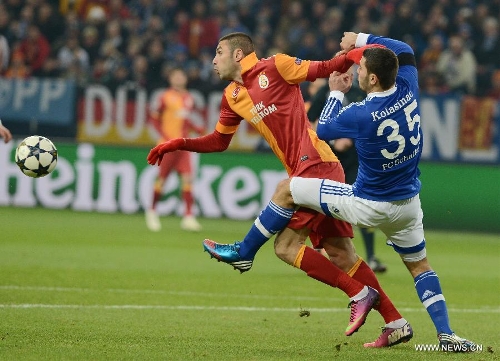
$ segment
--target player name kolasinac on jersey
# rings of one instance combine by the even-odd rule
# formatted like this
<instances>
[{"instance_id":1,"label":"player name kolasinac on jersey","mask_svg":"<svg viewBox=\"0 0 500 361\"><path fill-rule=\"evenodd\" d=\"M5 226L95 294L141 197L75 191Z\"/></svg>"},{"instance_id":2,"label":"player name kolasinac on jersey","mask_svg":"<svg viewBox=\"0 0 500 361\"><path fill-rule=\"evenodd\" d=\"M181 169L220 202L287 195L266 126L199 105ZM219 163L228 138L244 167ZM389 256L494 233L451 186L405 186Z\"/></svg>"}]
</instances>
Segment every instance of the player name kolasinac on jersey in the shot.
<instances>
[{"instance_id":1,"label":"player name kolasinac on jersey","mask_svg":"<svg viewBox=\"0 0 500 361\"><path fill-rule=\"evenodd\" d=\"M371 112L372 118L373 121L377 121L383 119L401 109L408 103L412 100L413 96L414 95L412 91L409 91L405 96L401 98L395 103L391 106L384 108L383 110Z\"/></svg>"}]
</instances>

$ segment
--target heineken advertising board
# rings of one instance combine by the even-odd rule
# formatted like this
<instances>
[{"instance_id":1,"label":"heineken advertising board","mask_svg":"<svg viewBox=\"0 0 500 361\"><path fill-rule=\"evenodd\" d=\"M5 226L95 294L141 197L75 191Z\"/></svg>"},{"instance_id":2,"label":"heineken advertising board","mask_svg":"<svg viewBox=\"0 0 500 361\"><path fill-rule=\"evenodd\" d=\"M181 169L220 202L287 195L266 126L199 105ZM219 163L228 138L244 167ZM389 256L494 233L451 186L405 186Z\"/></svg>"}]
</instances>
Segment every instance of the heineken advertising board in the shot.
<instances>
[{"instance_id":1,"label":"heineken advertising board","mask_svg":"<svg viewBox=\"0 0 500 361\"><path fill-rule=\"evenodd\" d=\"M98 146L87 143L73 144L56 143L59 153L57 169L49 176L37 179L29 178L21 173L14 161L15 140L5 144L0 142L0 206L41 207L82 211L134 213L141 212L148 207L152 199L153 184L159 167L147 165L146 158L149 148L139 147ZM424 213L424 224L426 228L493 232L500 232L498 217L500 210L500 170L498 166L432 163L420 163L422 185L421 197ZM279 181L287 177L282 165L272 153L245 153L225 152L208 154L193 154L197 168L195 185L196 211L200 216L211 218L227 217L233 219L249 220L254 218L269 201ZM179 178L174 172L164 186L164 195L157 207L161 215L182 214L183 206L179 192Z\"/></svg>"}]
</instances>

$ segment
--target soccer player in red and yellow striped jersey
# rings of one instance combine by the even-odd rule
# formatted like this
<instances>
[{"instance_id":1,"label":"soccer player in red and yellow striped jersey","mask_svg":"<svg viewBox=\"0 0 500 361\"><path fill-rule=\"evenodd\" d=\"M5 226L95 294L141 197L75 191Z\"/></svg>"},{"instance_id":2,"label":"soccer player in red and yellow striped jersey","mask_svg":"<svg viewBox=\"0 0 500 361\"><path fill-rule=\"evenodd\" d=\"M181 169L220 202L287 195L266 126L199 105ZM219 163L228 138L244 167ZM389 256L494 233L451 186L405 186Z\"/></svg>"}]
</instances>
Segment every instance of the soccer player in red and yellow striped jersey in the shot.
<instances>
[{"instance_id":1,"label":"soccer player in red and yellow striped jersey","mask_svg":"<svg viewBox=\"0 0 500 361\"><path fill-rule=\"evenodd\" d=\"M182 68L175 68L170 70L168 77L169 81L169 88L162 94L157 111L150 116L150 120L160 135L158 145L170 140L188 136L189 132L193 130L201 134L204 130L190 121L189 116L194 107L194 99L187 89L187 76ZM181 221L181 228L191 231L201 231L201 226L196 219L192 209L194 202L192 190L192 173L191 154L183 149L167 154L161 161L159 173L154 185L153 198L151 206L145 213L146 223L149 229L153 231L160 231L161 225L156 207L161 196L164 183L171 172L175 171L181 176L181 196L184 202L184 215Z\"/></svg>"},{"instance_id":2,"label":"soccer player in red and yellow striped jersey","mask_svg":"<svg viewBox=\"0 0 500 361\"><path fill-rule=\"evenodd\" d=\"M304 60L281 54L258 60L251 38L243 33L231 33L220 39L213 62L215 70L222 79L231 81L224 91L221 103L220 118L213 133L199 138L178 138L159 145L151 150L148 156L148 162L153 165L159 162L165 154L180 149L198 152L220 152L226 150L241 121L246 120L264 137L290 176L299 174L303 177L321 177L344 182L344 170L326 142L319 140L308 120L299 84L305 81L313 81L317 78L326 78L334 71L346 72L354 63L343 54L326 61ZM251 229L243 241L228 245L205 240L204 247L213 256L244 272L252 267L254 257L261 246L279 230L275 242L275 251L278 257L287 263L306 272L308 276L344 291L351 300L351 319L345 333L350 336L363 324L369 311L379 303L378 309L387 323L403 318L381 288L372 270L356 253L351 240L353 236L351 224L330 220L320 213L303 208L297 210L282 208L271 202L255 221ZM308 236L316 248L324 248L331 260L304 244Z\"/></svg>"}]
</instances>

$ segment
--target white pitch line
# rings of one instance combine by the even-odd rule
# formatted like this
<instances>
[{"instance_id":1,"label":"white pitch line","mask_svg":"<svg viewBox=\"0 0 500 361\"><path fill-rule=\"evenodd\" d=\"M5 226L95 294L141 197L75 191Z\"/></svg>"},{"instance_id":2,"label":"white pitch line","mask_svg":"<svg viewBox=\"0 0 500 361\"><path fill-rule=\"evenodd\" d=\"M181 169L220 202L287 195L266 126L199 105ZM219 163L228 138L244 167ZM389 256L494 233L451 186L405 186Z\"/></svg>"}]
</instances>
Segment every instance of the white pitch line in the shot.
<instances>
[{"instance_id":1,"label":"white pitch line","mask_svg":"<svg viewBox=\"0 0 500 361\"><path fill-rule=\"evenodd\" d=\"M201 311L205 310L210 311L240 311L253 312L257 311L264 312L296 312L300 309L292 308L268 308L264 307L222 306L199 306L177 305L170 306L168 305L82 305L32 304L0 304L0 308L32 309L33 308L64 309L115 309L158 310L174 310ZM336 312L345 311L347 308L341 308L321 309L310 309L319 312Z\"/></svg>"},{"instance_id":2,"label":"white pitch line","mask_svg":"<svg viewBox=\"0 0 500 361\"><path fill-rule=\"evenodd\" d=\"M120 293L149 294L184 296L206 297L231 298L269 299L281 299L285 298L291 300L324 300L325 297L292 296L282 296L246 294L234 294L212 293L185 291L149 290L151 289L98 289L70 287L55 287L33 286L0 285L0 290L36 291L47 292L79 292L86 293L97 292ZM343 299L339 297L328 297L328 299L334 301Z\"/></svg>"},{"instance_id":3,"label":"white pitch line","mask_svg":"<svg viewBox=\"0 0 500 361\"><path fill-rule=\"evenodd\" d=\"M211 306L167 305L94 305L48 304L0 304L0 309L98 309L137 310L175 310L198 311L211 311L266 312L296 312L301 310L298 308L280 308L231 306ZM500 309L462 309L452 308L447 311L454 313L500 313ZM345 307L340 308L307 308L309 312L328 313L347 312ZM420 308L401 308L400 311L405 312L425 312L424 307Z\"/></svg>"},{"instance_id":4,"label":"white pitch line","mask_svg":"<svg viewBox=\"0 0 500 361\"><path fill-rule=\"evenodd\" d=\"M143 289L100 289L69 287L24 286L10 285L0 285L0 290L36 291L53 292L81 292L85 293L100 292L118 293L151 294L185 296L254 299L274 299L301 300L324 300L326 297L288 296L256 295L240 294L229 294L180 291L155 290ZM257 307L193 306L173 305L175 306L161 305L62 305L40 304L0 304L0 308L61 308L116 309L145 309L188 310L254 311L277 312L297 312L297 308L261 308ZM488 306L475 309L457 308L448 308L448 312L459 313L500 313L500 307L491 306ZM307 310L318 312L335 312L346 311L345 307L339 308L307 308ZM426 310L423 308L415 308L409 307L397 309L401 312L422 312ZM329 296L328 299L333 301L338 300L342 300L342 298Z\"/></svg>"}]
</instances>

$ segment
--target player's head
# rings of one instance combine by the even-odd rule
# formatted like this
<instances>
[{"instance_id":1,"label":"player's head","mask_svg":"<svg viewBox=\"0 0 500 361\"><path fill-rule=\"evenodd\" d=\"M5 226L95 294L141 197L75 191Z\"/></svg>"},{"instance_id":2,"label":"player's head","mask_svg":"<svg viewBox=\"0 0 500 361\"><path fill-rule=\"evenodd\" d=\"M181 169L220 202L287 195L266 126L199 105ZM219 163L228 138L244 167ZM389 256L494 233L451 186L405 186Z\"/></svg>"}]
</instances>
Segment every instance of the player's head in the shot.
<instances>
[{"instance_id":1,"label":"player's head","mask_svg":"<svg viewBox=\"0 0 500 361\"><path fill-rule=\"evenodd\" d=\"M170 69L168 73L169 86L175 89L185 89L187 85L188 79L187 75L184 69L180 67L175 67L171 69Z\"/></svg>"},{"instance_id":2,"label":"player's head","mask_svg":"<svg viewBox=\"0 0 500 361\"><path fill-rule=\"evenodd\" d=\"M399 65L397 57L394 52L386 48L373 47L366 49L363 53L358 70L358 77L360 88L368 93L375 91L382 91L390 89L395 83Z\"/></svg>"},{"instance_id":3,"label":"player's head","mask_svg":"<svg viewBox=\"0 0 500 361\"><path fill-rule=\"evenodd\" d=\"M245 56L250 54L250 53L254 52L254 47L253 42L250 36L244 33L240 32L235 32L226 35L220 38L219 43L224 42L222 41L227 41L230 51L233 52L238 49L242 49L241 50Z\"/></svg>"},{"instance_id":4,"label":"player's head","mask_svg":"<svg viewBox=\"0 0 500 361\"><path fill-rule=\"evenodd\" d=\"M255 51L252 39L247 34L239 32L227 34L220 39L216 50L216 54L213 60L214 68L219 75L220 78L226 80L233 80L240 71L239 62L246 56Z\"/></svg>"}]
</instances>

